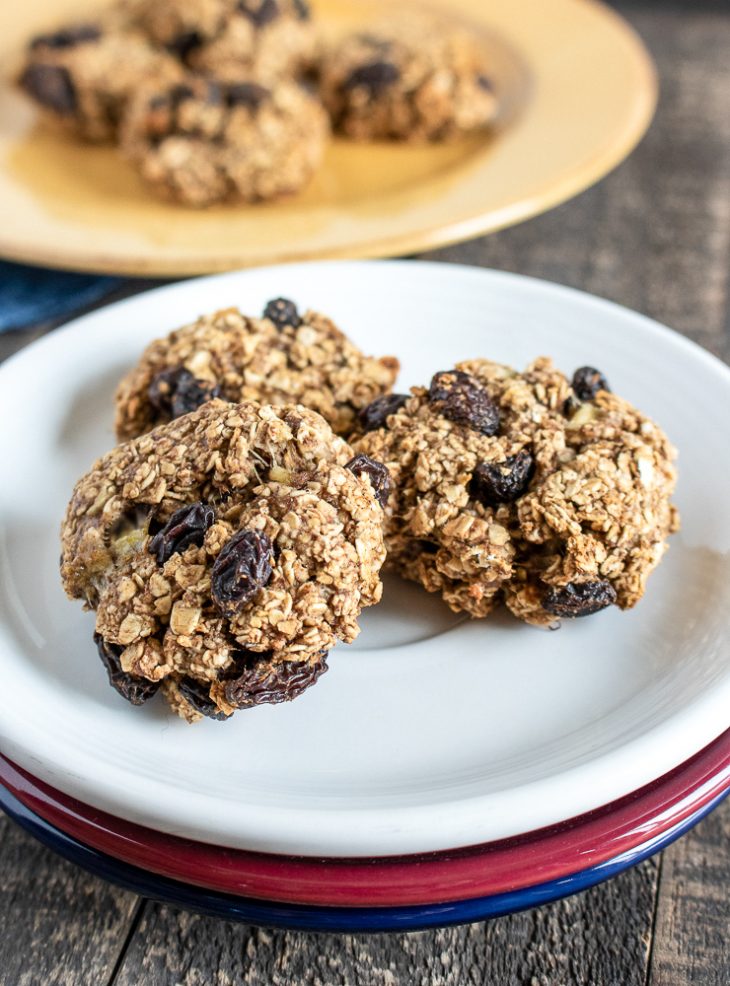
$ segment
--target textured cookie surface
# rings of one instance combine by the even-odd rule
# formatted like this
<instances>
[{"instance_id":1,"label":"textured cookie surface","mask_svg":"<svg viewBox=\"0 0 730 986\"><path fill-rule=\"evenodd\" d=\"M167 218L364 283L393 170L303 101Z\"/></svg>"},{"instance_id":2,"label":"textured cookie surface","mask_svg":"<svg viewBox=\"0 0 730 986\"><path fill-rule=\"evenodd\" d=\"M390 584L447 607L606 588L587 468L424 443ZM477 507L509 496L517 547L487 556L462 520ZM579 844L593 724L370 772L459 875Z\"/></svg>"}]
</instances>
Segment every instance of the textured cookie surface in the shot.
<instances>
[{"instance_id":1,"label":"textured cookie surface","mask_svg":"<svg viewBox=\"0 0 730 986\"><path fill-rule=\"evenodd\" d=\"M443 140L486 127L496 117L497 101L489 75L489 69L478 39L465 29L442 17L410 14L394 16L363 31L348 36L325 52L321 69L321 92L336 128L349 137L360 140L389 139L410 141Z\"/></svg>"},{"instance_id":2,"label":"textured cookie surface","mask_svg":"<svg viewBox=\"0 0 730 986\"><path fill-rule=\"evenodd\" d=\"M245 75L259 82L270 83L283 76L293 76L310 68L315 54L316 36L308 4L303 0L154 0L133 0L129 7L136 22L156 44L166 47L193 70L213 73L220 77Z\"/></svg>"},{"instance_id":3,"label":"textured cookie surface","mask_svg":"<svg viewBox=\"0 0 730 986\"><path fill-rule=\"evenodd\" d=\"M295 82L280 82L272 90L249 80L223 83L190 74L184 81L163 89L156 85L142 89L132 101L124 119L121 134L122 150L157 195L193 206L205 206L229 200L253 202L279 198L299 191L310 179L321 161L330 126L321 104Z\"/></svg>"},{"instance_id":4,"label":"textured cookie surface","mask_svg":"<svg viewBox=\"0 0 730 986\"><path fill-rule=\"evenodd\" d=\"M252 400L279 405L296 402L320 412L338 434L347 435L354 427L356 412L392 388L399 365L394 357L375 358L364 356L326 316L309 310L301 315L292 302L280 298L268 303L262 318L250 318L231 308L199 319L148 345L137 366L121 381L117 393L117 435L122 440L139 435L159 423L189 411L214 395L233 401Z\"/></svg>"},{"instance_id":5,"label":"textured cookie surface","mask_svg":"<svg viewBox=\"0 0 730 986\"><path fill-rule=\"evenodd\" d=\"M153 48L139 32L121 29L116 23L76 23L36 37L29 44L25 65L19 78L20 85L42 110L46 118L71 133L93 142L109 141L115 139L123 111L136 88L153 80L163 84L176 78L183 73L172 57Z\"/></svg>"},{"instance_id":6,"label":"textured cookie surface","mask_svg":"<svg viewBox=\"0 0 730 986\"><path fill-rule=\"evenodd\" d=\"M450 607L481 617L503 600L517 617L538 625L553 625L562 617L589 615L612 604L628 609L642 597L647 577L665 552L667 536L678 528L678 517L669 500L675 486L674 450L659 427L612 392L599 372L584 366L571 382L543 357L521 372L484 360L473 360L434 376L430 388L414 388L410 396L391 395L361 414L363 434L352 441L354 448L386 464L395 487L388 508L386 541L389 561L400 573L441 594Z\"/></svg>"},{"instance_id":7,"label":"textured cookie surface","mask_svg":"<svg viewBox=\"0 0 730 986\"><path fill-rule=\"evenodd\" d=\"M327 652L338 640L350 642L357 636L359 611L380 599L379 571L383 561L382 506L366 470L347 468L353 453L319 415L299 406L274 408L246 402L236 405L213 400L196 411L106 453L76 485L62 529L62 579L67 593L96 611L97 645L113 686L133 702L143 701L159 686L174 709L192 721L202 715L223 719L236 709L294 698L323 672Z\"/></svg>"}]
</instances>

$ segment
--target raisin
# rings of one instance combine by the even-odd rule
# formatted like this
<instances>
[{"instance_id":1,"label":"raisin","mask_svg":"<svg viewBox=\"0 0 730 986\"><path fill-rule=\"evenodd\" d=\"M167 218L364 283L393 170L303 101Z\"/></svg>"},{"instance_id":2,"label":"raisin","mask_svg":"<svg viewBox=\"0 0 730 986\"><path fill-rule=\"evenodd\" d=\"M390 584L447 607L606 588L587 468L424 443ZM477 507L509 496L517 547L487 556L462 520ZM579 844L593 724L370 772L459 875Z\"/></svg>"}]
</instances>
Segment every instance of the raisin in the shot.
<instances>
[{"instance_id":1,"label":"raisin","mask_svg":"<svg viewBox=\"0 0 730 986\"><path fill-rule=\"evenodd\" d=\"M368 432L386 426L387 418L401 408L408 399L409 395L401 394L388 394L377 398L359 412L358 420L363 431Z\"/></svg>"},{"instance_id":2,"label":"raisin","mask_svg":"<svg viewBox=\"0 0 730 986\"><path fill-rule=\"evenodd\" d=\"M195 94L191 86L184 83L180 83L171 87L166 98L167 102L171 109L176 110L184 102L194 98Z\"/></svg>"},{"instance_id":3,"label":"raisin","mask_svg":"<svg viewBox=\"0 0 730 986\"><path fill-rule=\"evenodd\" d=\"M283 298L269 300L263 312L263 317L267 318L275 324L278 328L282 329L287 326L297 328L301 323L301 319L298 312L297 306L290 300Z\"/></svg>"},{"instance_id":4,"label":"raisin","mask_svg":"<svg viewBox=\"0 0 730 986\"><path fill-rule=\"evenodd\" d=\"M524 493L534 472L534 461L532 455L524 449L499 463L479 462L474 470L469 486L470 495L486 506L495 506L501 503L513 502Z\"/></svg>"},{"instance_id":5,"label":"raisin","mask_svg":"<svg viewBox=\"0 0 730 986\"><path fill-rule=\"evenodd\" d=\"M20 79L20 84L30 96L43 106L61 115L73 115L77 108L77 99L75 86L69 72L65 67L39 64L28 65Z\"/></svg>"},{"instance_id":6,"label":"raisin","mask_svg":"<svg viewBox=\"0 0 730 986\"><path fill-rule=\"evenodd\" d=\"M341 85L342 90L346 91L361 87L367 90L370 95L375 95L399 79L401 74L399 68L391 62L382 60L361 65L354 69Z\"/></svg>"},{"instance_id":7,"label":"raisin","mask_svg":"<svg viewBox=\"0 0 730 986\"><path fill-rule=\"evenodd\" d=\"M476 76L476 83L478 87L487 92L494 92L494 86L491 80L486 76L480 74Z\"/></svg>"},{"instance_id":8,"label":"raisin","mask_svg":"<svg viewBox=\"0 0 730 986\"><path fill-rule=\"evenodd\" d=\"M184 677L178 681L177 686L179 692L195 711L208 718L220 721L230 718L230 714L221 711L210 697L208 684L189 677Z\"/></svg>"},{"instance_id":9,"label":"raisin","mask_svg":"<svg viewBox=\"0 0 730 986\"><path fill-rule=\"evenodd\" d=\"M274 0L261 0L258 4L254 1L250 0L239 0L238 7L239 11L250 19L258 29L278 18L280 14L278 3Z\"/></svg>"},{"instance_id":10,"label":"raisin","mask_svg":"<svg viewBox=\"0 0 730 986\"><path fill-rule=\"evenodd\" d=\"M187 370L181 367L162 371L154 377L148 389L148 399L155 409L172 418L176 418L193 411L208 401L221 395L218 386L197 379Z\"/></svg>"},{"instance_id":11,"label":"raisin","mask_svg":"<svg viewBox=\"0 0 730 986\"><path fill-rule=\"evenodd\" d=\"M30 44L31 51L43 47L57 49L64 49L74 47L79 44L98 40L101 36L101 29L96 24L77 24L52 33L39 35L33 38Z\"/></svg>"},{"instance_id":12,"label":"raisin","mask_svg":"<svg viewBox=\"0 0 730 986\"><path fill-rule=\"evenodd\" d=\"M156 555L159 566L163 565L176 553L181 553L190 545L202 546L206 530L215 522L215 513L213 508L201 502L197 502L183 507L176 511L149 543L149 551Z\"/></svg>"},{"instance_id":13,"label":"raisin","mask_svg":"<svg viewBox=\"0 0 730 986\"><path fill-rule=\"evenodd\" d=\"M369 479L376 499L383 509L386 505L392 488L392 483L389 472L386 466L364 454L360 453L352 458L345 467L357 476L365 475Z\"/></svg>"},{"instance_id":14,"label":"raisin","mask_svg":"<svg viewBox=\"0 0 730 986\"><path fill-rule=\"evenodd\" d=\"M244 709L264 704L276 704L293 700L314 684L327 670L327 651L322 651L315 663L304 661L287 661L272 663L269 655L242 652L237 661L237 677L228 680L224 687L224 695L227 702L236 709Z\"/></svg>"},{"instance_id":15,"label":"raisin","mask_svg":"<svg viewBox=\"0 0 730 986\"><path fill-rule=\"evenodd\" d=\"M151 97L148 103L148 114L146 120L146 134L154 146L158 146L161 141L168 136L178 125L177 113L181 105L195 96L193 89L187 83L173 85L167 92Z\"/></svg>"},{"instance_id":16,"label":"raisin","mask_svg":"<svg viewBox=\"0 0 730 986\"><path fill-rule=\"evenodd\" d=\"M572 387L578 398L582 401L589 401L594 399L598 391L602 390L610 392L610 387L607 380L599 370L589 366L583 366L576 370L572 382Z\"/></svg>"},{"instance_id":17,"label":"raisin","mask_svg":"<svg viewBox=\"0 0 730 986\"><path fill-rule=\"evenodd\" d=\"M154 682L142 677L129 674L122 670L120 658L123 648L105 641L100 634L94 633L94 639L98 652L107 672L110 683L120 695L132 704L137 705L142 705L155 694L159 687L159 682Z\"/></svg>"},{"instance_id":18,"label":"raisin","mask_svg":"<svg viewBox=\"0 0 730 986\"><path fill-rule=\"evenodd\" d=\"M258 591L268 583L272 575L271 556L273 548L270 538L263 532L245 529L238 532L224 545L213 566L211 573L211 594L214 602L223 615L230 618L254 597Z\"/></svg>"},{"instance_id":19,"label":"raisin","mask_svg":"<svg viewBox=\"0 0 730 986\"><path fill-rule=\"evenodd\" d=\"M168 50L183 62L186 63L193 51L199 48L203 45L203 39L199 32L193 30L182 32L174 37L167 45Z\"/></svg>"},{"instance_id":20,"label":"raisin","mask_svg":"<svg viewBox=\"0 0 730 986\"><path fill-rule=\"evenodd\" d=\"M591 615L602 610L616 602L616 593L610 582L602 580L577 583L570 583L563 587L552 587L547 590L542 602L543 608L548 612L559 617L573 618Z\"/></svg>"},{"instance_id":21,"label":"raisin","mask_svg":"<svg viewBox=\"0 0 730 986\"><path fill-rule=\"evenodd\" d=\"M453 422L465 425L487 436L492 436L498 431L500 420L499 409L487 392L474 376L461 371L451 370L436 373L432 379L428 395L429 401L436 411Z\"/></svg>"},{"instance_id":22,"label":"raisin","mask_svg":"<svg viewBox=\"0 0 730 986\"><path fill-rule=\"evenodd\" d=\"M226 86L224 93L225 104L229 107L244 106L254 110L258 108L270 95L270 91L264 87L254 83L237 83Z\"/></svg>"}]
</instances>

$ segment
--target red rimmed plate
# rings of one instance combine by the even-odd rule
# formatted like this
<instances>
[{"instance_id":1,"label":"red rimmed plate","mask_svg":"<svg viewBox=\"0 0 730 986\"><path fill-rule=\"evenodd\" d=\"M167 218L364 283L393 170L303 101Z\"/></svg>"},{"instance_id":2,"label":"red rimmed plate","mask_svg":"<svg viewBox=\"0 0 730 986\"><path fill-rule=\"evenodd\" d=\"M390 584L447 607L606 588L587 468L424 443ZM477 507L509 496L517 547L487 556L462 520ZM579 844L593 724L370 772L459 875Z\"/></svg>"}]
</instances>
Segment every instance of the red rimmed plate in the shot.
<instances>
[{"instance_id":1,"label":"red rimmed plate","mask_svg":"<svg viewBox=\"0 0 730 986\"><path fill-rule=\"evenodd\" d=\"M267 900L338 906L391 906L451 901L506 892L557 879L603 862L643 844L695 814L730 786L730 729L694 757L651 784L594 812L518 837L450 852L393 857L345 859L322 859L250 853L174 837L118 819L79 802L40 781L0 756L0 782L28 808L61 830L92 847L151 872L210 889Z\"/></svg>"}]
</instances>

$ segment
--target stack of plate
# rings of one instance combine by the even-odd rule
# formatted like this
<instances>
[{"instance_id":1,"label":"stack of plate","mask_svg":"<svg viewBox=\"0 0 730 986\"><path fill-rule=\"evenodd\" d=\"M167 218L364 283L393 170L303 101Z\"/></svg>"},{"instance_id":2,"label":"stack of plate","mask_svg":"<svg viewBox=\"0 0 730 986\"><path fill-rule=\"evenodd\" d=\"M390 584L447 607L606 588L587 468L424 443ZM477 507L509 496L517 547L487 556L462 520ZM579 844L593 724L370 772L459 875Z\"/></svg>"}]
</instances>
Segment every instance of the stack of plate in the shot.
<instances>
[{"instance_id":1,"label":"stack of plate","mask_svg":"<svg viewBox=\"0 0 730 986\"><path fill-rule=\"evenodd\" d=\"M323 858L249 852L173 836L131 823L70 798L4 759L0 760L0 802L7 813L51 848L97 874L143 894L197 910L250 923L310 930L365 931L423 928L484 919L554 900L606 879L663 848L702 818L727 795L730 782L730 730L686 764L635 793L580 817L522 835L457 850L394 856Z\"/></svg>"},{"instance_id":2,"label":"stack of plate","mask_svg":"<svg viewBox=\"0 0 730 986\"><path fill-rule=\"evenodd\" d=\"M668 844L717 804L730 789L729 503L726 417L730 371L699 348L640 316L570 290L504 274L418 263L351 263L294 266L227 275L168 287L96 312L24 351L0 370L0 415L8 422L23 408L23 429L5 429L0 439L0 461L11 464L0 491L3 702L0 712L2 806L41 840L90 870L147 895L249 923L330 930L410 929L480 919L554 899L605 879ZM58 525L73 482L112 441L110 395L115 381L149 339L201 312L234 304L252 312L280 294L328 312L371 352L396 352L404 362L400 390L461 359L482 355L520 366L545 352L568 372L585 363L599 366L617 390L661 423L680 450L679 507L684 524L635 611L608 611L547 634L500 615L483 622L463 620L414 586L389 580L383 604L364 614L359 641L332 653L330 674L291 706L262 708L190 727L153 702L141 709L129 708L108 686L91 644L94 617L64 599L57 577Z\"/></svg>"}]
</instances>

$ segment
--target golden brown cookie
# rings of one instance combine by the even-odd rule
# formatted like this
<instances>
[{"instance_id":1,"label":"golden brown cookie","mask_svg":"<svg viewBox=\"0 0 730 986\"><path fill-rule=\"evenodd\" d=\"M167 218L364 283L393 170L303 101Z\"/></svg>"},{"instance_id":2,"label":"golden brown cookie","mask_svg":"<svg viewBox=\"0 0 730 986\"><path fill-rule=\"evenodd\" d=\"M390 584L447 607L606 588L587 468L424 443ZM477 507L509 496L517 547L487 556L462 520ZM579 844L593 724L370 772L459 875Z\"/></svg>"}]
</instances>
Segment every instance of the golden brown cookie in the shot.
<instances>
[{"instance_id":1,"label":"golden brown cookie","mask_svg":"<svg viewBox=\"0 0 730 986\"><path fill-rule=\"evenodd\" d=\"M311 68L315 55L316 35L308 4L303 0L154 0L135 0L130 4L133 18L155 43L165 47L191 69L214 74L220 77L246 77L269 85L282 77L293 77Z\"/></svg>"},{"instance_id":2,"label":"golden brown cookie","mask_svg":"<svg viewBox=\"0 0 730 986\"><path fill-rule=\"evenodd\" d=\"M121 381L116 394L116 430L120 440L134 437L167 420L192 410L215 395L232 401L253 400L276 405L298 402L320 413L337 433L346 437L354 425L357 412L393 387L399 365L396 357L366 357L325 315L308 310L301 315L292 301L277 298L268 303L261 318L249 318L236 309L228 309L205 316L149 344L136 367Z\"/></svg>"},{"instance_id":3,"label":"golden brown cookie","mask_svg":"<svg viewBox=\"0 0 730 986\"><path fill-rule=\"evenodd\" d=\"M442 595L451 608L482 618L502 600L517 617L538 625L553 625L563 618L588 615L613 604L629 609L642 597L646 580L666 549L666 537L678 528L678 515L669 501L675 485L674 450L659 427L612 392L599 372L587 366L575 372L572 383L543 357L521 372L484 360L472 360L435 375L429 388L413 388L411 395L389 395L361 413L361 437L353 439L353 448L385 463L395 486L387 510L386 542L389 563L403 575Z\"/></svg>"},{"instance_id":4,"label":"golden brown cookie","mask_svg":"<svg viewBox=\"0 0 730 986\"><path fill-rule=\"evenodd\" d=\"M362 609L379 601L382 589L378 574L384 559L382 508L388 492L388 476L381 464L353 459L351 448L317 414L300 406L274 407L245 402L235 405L214 400L195 411L105 454L76 485L63 522L61 572L66 593L96 611L96 643L112 685L132 703L141 704L159 688L176 712L191 721L201 717L226 718L235 710L295 698L326 669L326 652L338 641L351 642L359 632L357 620Z\"/></svg>"},{"instance_id":5,"label":"golden brown cookie","mask_svg":"<svg viewBox=\"0 0 730 986\"><path fill-rule=\"evenodd\" d=\"M486 58L478 38L466 29L444 17L410 12L394 16L345 38L325 51L321 67L321 91L335 128L345 135L358 140L390 139L408 141L435 141L449 139L484 128L494 121L498 105Z\"/></svg>"},{"instance_id":6,"label":"golden brown cookie","mask_svg":"<svg viewBox=\"0 0 730 986\"><path fill-rule=\"evenodd\" d=\"M45 118L68 132L93 142L101 142L115 139L122 114L131 95L140 86L154 79L164 85L183 73L172 57L154 48L142 34L101 21L68 25L32 39L28 47L25 64L19 78L19 84L41 109Z\"/></svg>"},{"instance_id":7,"label":"golden brown cookie","mask_svg":"<svg viewBox=\"0 0 730 986\"><path fill-rule=\"evenodd\" d=\"M165 88L154 86L143 88L132 101L125 116L121 132L122 149L149 187L162 197L197 207L228 201L260 202L293 194L306 185L320 164L329 132L328 117L317 100L295 82L279 82L272 90L247 79L228 83L190 74L185 80Z\"/></svg>"}]
</instances>

